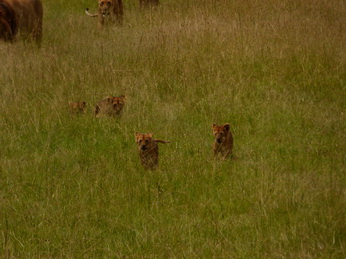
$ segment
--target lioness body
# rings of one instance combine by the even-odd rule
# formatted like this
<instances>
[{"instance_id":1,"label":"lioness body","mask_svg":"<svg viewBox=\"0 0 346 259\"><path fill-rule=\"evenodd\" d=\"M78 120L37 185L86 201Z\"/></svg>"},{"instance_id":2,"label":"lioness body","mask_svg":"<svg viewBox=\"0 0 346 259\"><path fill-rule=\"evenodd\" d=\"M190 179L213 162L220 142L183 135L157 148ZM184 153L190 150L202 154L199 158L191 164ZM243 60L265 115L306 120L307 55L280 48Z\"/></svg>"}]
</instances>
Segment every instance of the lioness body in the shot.
<instances>
[{"instance_id":1,"label":"lioness body","mask_svg":"<svg viewBox=\"0 0 346 259\"><path fill-rule=\"evenodd\" d=\"M215 137L215 142L214 140L213 148L214 156L220 155L223 157L221 158L226 158L231 155L232 155L233 145L233 136L230 130L230 126L227 122L223 125L218 125L214 124L212 125L213 133Z\"/></svg>"},{"instance_id":2,"label":"lioness body","mask_svg":"<svg viewBox=\"0 0 346 259\"><path fill-rule=\"evenodd\" d=\"M116 22L121 25L122 25L123 21L123 4L122 0L98 0L98 13L94 14L89 13L89 9L87 7L85 11L85 12L88 16L95 17L99 17L99 26L102 27L105 23L106 19L111 21L112 22Z\"/></svg>"},{"instance_id":3,"label":"lioness body","mask_svg":"<svg viewBox=\"0 0 346 259\"><path fill-rule=\"evenodd\" d=\"M106 115L114 117L116 116L120 116L122 112L123 108L125 104L125 96L121 96L119 97L108 97L103 100L100 101L95 107L95 116L98 117L103 116L101 115Z\"/></svg>"},{"instance_id":4,"label":"lioness body","mask_svg":"<svg viewBox=\"0 0 346 259\"><path fill-rule=\"evenodd\" d=\"M168 143L170 142L161 140L155 139L153 139L151 133L145 134L140 133L136 133L135 136L136 142L138 146L138 150L141 161L142 166L146 169L152 170L157 168L158 164L158 144L156 143Z\"/></svg>"},{"instance_id":5,"label":"lioness body","mask_svg":"<svg viewBox=\"0 0 346 259\"><path fill-rule=\"evenodd\" d=\"M6 41L13 41L18 32L23 39L29 39L31 38L35 41L40 45L42 37L42 27L43 11L42 4L40 0L0 0L0 38L2 38Z\"/></svg>"}]
</instances>

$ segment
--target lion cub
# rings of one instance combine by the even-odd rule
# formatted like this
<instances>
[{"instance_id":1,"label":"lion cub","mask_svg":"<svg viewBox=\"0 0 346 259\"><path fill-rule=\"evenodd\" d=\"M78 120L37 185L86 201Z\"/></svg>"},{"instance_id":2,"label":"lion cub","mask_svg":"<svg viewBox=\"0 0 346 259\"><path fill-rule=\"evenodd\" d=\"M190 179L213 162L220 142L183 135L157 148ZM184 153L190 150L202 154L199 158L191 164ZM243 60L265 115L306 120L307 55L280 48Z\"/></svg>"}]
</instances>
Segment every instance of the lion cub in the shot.
<instances>
[{"instance_id":1,"label":"lion cub","mask_svg":"<svg viewBox=\"0 0 346 259\"><path fill-rule=\"evenodd\" d=\"M85 113L86 107L86 102L82 101L84 102L70 102L69 105L71 113L77 114L81 114Z\"/></svg>"},{"instance_id":2,"label":"lion cub","mask_svg":"<svg viewBox=\"0 0 346 259\"><path fill-rule=\"evenodd\" d=\"M95 107L95 116L98 117L103 116L101 115L106 115L114 117L119 116L121 115L125 102L126 97L124 96L114 97L110 96L99 102Z\"/></svg>"},{"instance_id":3,"label":"lion cub","mask_svg":"<svg viewBox=\"0 0 346 259\"><path fill-rule=\"evenodd\" d=\"M157 168L158 164L158 147L157 143L171 143L168 141L166 141L152 138L153 134L152 133L144 134L136 132L135 135L136 142L138 146L139 155L141 160L141 163L145 169L147 169L152 170Z\"/></svg>"},{"instance_id":4,"label":"lion cub","mask_svg":"<svg viewBox=\"0 0 346 259\"><path fill-rule=\"evenodd\" d=\"M220 125L213 124L212 127L215 138L215 141L213 146L214 156L221 155L223 159L227 158L228 156L232 155L233 143L233 136L231 132L230 131L230 124L228 123L224 123L226 124L218 126Z\"/></svg>"}]
</instances>

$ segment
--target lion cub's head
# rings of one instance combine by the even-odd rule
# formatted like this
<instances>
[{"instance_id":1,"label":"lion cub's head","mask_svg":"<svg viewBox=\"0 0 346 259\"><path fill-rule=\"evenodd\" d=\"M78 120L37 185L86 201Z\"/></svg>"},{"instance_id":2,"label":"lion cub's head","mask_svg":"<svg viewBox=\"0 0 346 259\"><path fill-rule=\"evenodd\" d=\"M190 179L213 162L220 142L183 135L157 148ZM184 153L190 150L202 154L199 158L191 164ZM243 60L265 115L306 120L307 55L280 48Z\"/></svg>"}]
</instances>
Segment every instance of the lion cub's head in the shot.
<instances>
[{"instance_id":1,"label":"lion cub's head","mask_svg":"<svg viewBox=\"0 0 346 259\"><path fill-rule=\"evenodd\" d=\"M100 0L98 1L99 13L102 14L103 16L107 16L110 15L112 11L114 8L114 0Z\"/></svg>"},{"instance_id":2,"label":"lion cub's head","mask_svg":"<svg viewBox=\"0 0 346 259\"><path fill-rule=\"evenodd\" d=\"M135 135L136 142L138 146L139 150L144 151L151 149L152 147L156 145L156 143L152 137L153 137L153 134L151 133L145 134L136 132Z\"/></svg>"},{"instance_id":3,"label":"lion cub's head","mask_svg":"<svg viewBox=\"0 0 346 259\"><path fill-rule=\"evenodd\" d=\"M230 128L230 124L228 123L223 124L225 125L218 125L214 124L212 125L213 133L215 137L215 141L219 144L223 143L225 141L226 137L229 132Z\"/></svg>"},{"instance_id":4,"label":"lion cub's head","mask_svg":"<svg viewBox=\"0 0 346 259\"><path fill-rule=\"evenodd\" d=\"M111 101L113 106L113 108L116 114L119 115L120 115L122 111L125 104L125 101L126 97L124 96L120 96L118 97L112 97Z\"/></svg>"},{"instance_id":5,"label":"lion cub's head","mask_svg":"<svg viewBox=\"0 0 346 259\"><path fill-rule=\"evenodd\" d=\"M84 102L70 102L69 104L71 112L76 113L84 113L87 105L86 102L82 101Z\"/></svg>"}]
</instances>

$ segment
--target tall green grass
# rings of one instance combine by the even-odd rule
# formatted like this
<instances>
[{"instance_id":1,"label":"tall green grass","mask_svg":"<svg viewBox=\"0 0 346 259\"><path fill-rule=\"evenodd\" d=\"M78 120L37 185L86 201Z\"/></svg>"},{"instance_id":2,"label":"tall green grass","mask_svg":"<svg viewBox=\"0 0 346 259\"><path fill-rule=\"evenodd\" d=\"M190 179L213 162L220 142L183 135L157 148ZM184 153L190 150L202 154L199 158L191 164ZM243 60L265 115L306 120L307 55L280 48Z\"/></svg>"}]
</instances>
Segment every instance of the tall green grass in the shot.
<instances>
[{"instance_id":1,"label":"tall green grass","mask_svg":"<svg viewBox=\"0 0 346 259\"><path fill-rule=\"evenodd\" d=\"M255 1L221 0L163 1L157 10L140 11L137 1L125 1L125 26L98 29L97 20L83 15L84 7L96 8L93 1L49 1L45 0L44 39L41 49L21 42L10 45L0 42L0 125L0 258L90 258L138 257L269 258L346 258L346 199L345 158L346 142L345 111L346 105L345 82L346 7L344 1L274 0ZM153 172L146 172L141 167L134 138L135 131L153 133L155 137L173 142L160 147L160 168ZM211 124L229 122L235 138L235 160L218 161L213 158ZM94 119L92 106L105 96L125 94L128 98L122 118ZM73 117L67 110L68 101L88 101L87 114Z\"/></svg>"}]
</instances>

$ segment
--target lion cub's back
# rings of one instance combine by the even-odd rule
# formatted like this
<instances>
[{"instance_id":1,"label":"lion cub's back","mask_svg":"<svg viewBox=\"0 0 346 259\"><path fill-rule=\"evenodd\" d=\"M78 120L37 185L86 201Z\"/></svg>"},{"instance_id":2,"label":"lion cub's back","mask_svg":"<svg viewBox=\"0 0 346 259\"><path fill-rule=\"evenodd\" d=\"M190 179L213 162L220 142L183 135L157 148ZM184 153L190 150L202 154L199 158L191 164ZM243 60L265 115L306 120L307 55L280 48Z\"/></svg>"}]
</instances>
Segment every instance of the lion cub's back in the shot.
<instances>
[{"instance_id":1,"label":"lion cub's back","mask_svg":"<svg viewBox=\"0 0 346 259\"><path fill-rule=\"evenodd\" d=\"M107 98L100 101L96 104L95 109L95 114L96 116L100 116L102 114L106 114L111 115L113 110L113 105L112 98L108 97Z\"/></svg>"}]
</instances>

